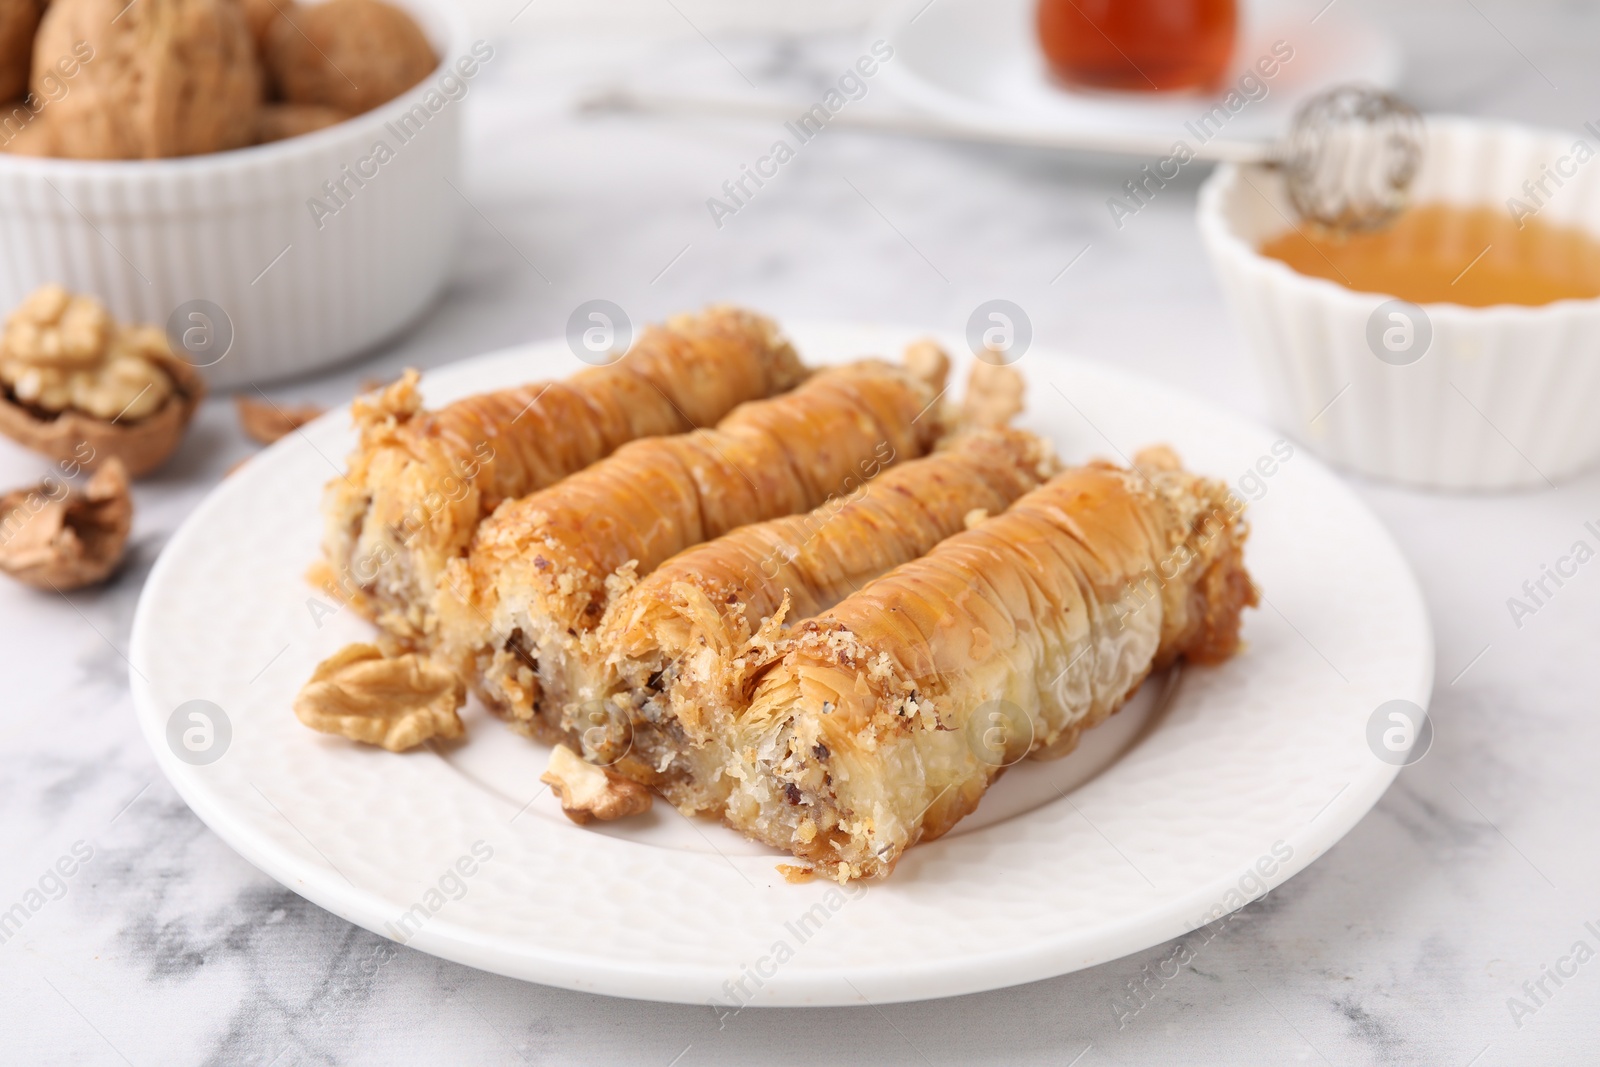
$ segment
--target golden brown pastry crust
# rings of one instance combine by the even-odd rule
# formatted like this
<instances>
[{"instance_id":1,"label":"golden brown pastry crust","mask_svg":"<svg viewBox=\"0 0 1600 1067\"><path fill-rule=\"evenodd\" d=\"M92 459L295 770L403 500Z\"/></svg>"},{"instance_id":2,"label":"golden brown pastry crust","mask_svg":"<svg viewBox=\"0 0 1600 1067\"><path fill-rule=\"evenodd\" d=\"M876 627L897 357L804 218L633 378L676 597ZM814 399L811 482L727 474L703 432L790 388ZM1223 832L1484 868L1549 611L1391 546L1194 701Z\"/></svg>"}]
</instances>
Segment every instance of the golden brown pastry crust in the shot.
<instances>
[{"instance_id":1,"label":"golden brown pastry crust","mask_svg":"<svg viewBox=\"0 0 1600 1067\"><path fill-rule=\"evenodd\" d=\"M347 472L329 482L324 494L326 578L339 593L396 636L426 645L435 630L433 597L446 563L465 550L480 521L502 502L539 490L601 459L631 440L713 424L738 404L791 389L807 372L770 320L736 309L716 306L698 315L677 317L664 326L646 328L627 355L609 366L590 368L559 382L542 382L467 398L433 412L423 410L414 372L375 397L358 400L352 409L361 437Z\"/></svg>"},{"instance_id":2,"label":"golden brown pastry crust","mask_svg":"<svg viewBox=\"0 0 1600 1067\"><path fill-rule=\"evenodd\" d=\"M597 640L607 659L607 699L627 713L616 725L631 734L627 769L686 812L720 810L732 782L717 773L725 759L720 742L729 735L738 709L748 702L755 673L771 658L783 618L807 618L828 608L894 567L923 555L943 539L960 531L973 511L1000 512L1055 471L1049 444L1025 430L989 430L960 436L930 456L894 466L850 494L833 498L809 513L749 525L673 557L611 605ZM593 750L615 739L575 737L574 742Z\"/></svg>"},{"instance_id":3,"label":"golden brown pastry crust","mask_svg":"<svg viewBox=\"0 0 1600 1067\"><path fill-rule=\"evenodd\" d=\"M943 431L937 417L927 413L941 387L888 363L865 361L819 372L790 395L742 406L712 430L639 441L553 487L506 505L481 525L468 557L451 565L440 602L446 649L477 677L481 697L515 723L556 736L579 712L578 704L594 699L598 659L592 638L610 599L679 551L752 522L809 510L897 461L926 455Z\"/></svg>"},{"instance_id":4,"label":"golden brown pastry crust","mask_svg":"<svg viewBox=\"0 0 1600 1067\"><path fill-rule=\"evenodd\" d=\"M736 829L802 857L837 879L886 875L907 846L941 835L971 810L1007 764L1027 753L1064 754L1082 732L1116 711L1150 671L1183 655L1210 662L1237 649L1240 612L1256 598L1242 563L1242 505L1223 485L1177 470L1170 451L1143 454L1140 473L1098 464L1064 473L999 515L947 540L800 627L784 660L764 677L731 745L739 760L728 771L739 780L723 816ZM990 713L1008 716L1020 748L1000 760L985 748Z\"/></svg>"}]
</instances>

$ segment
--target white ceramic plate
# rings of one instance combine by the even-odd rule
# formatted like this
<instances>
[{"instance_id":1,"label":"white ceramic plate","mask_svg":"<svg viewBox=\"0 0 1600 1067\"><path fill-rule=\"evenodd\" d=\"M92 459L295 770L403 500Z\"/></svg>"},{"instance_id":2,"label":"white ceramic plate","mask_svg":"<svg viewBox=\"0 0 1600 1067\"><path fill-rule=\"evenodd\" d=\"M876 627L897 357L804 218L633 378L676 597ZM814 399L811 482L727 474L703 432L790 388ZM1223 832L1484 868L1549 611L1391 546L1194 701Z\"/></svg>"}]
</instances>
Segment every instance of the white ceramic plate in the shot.
<instances>
[{"instance_id":1,"label":"white ceramic plate","mask_svg":"<svg viewBox=\"0 0 1600 1067\"><path fill-rule=\"evenodd\" d=\"M408 912L407 943L426 952L515 977L606 994L673 1001L803 1005L895 1001L960 994L1039 979L1095 964L1175 937L1299 871L1347 832L1380 796L1397 770L1368 750L1367 722L1379 704L1397 698L1427 706L1434 662L1428 619L1413 577L1381 525L1332 474L1304 452L1268 464L1276 434L1103 365L1032 350L1019 363L1031 383L1024 424L1051 436L1067 458L1128 453L1146 442L1171 441L1193 467L1235 481L1259 463L1274 470L1255 487L1248 561L1268 603L1247 617L1248 649L1228 664L1159 679L1064 762L1015 767L953 835L910 851L889 880L868 886L788 885L774 869L781 857L709 822L686 820L660 803L647 818L597 831L573 826L538 781L547 753L469 705L466 742L398 756L306 730L289 710L293 695L319 660L370 629L349 611L336 612L302 577L318 552L320 492L354 442L342 410L271 447L222 484L172 538L143 590L132 637L133 688L143 731L166 775L201 818L251 862L310 900L368 929L395 936ZM427 376L429 403L579 368L558 341L475 359ZM863 327L796 326L790 335L813 362L898 350L911 332ZM204 765L171 736L200 728L180 707L196 699L221 708Z\"/></svg>"},{"instance_id":2,"label":"white ceramic plate","mask_svg":"<svg viewBox=\"0 0 1600 1067\"><path fill-rule=\"evenodd\" d=\"M883 76L902 99L952 121L1033 134L1140 135L1166 140L1181 138L1194 148L1199 140L1185 128L1219 103L1245 70L1272 53L1274 42L1284 41L1294 54L1265 84L1265 93L1232 114L1223 129L1228 138L1259 139L1283 134L1298 103L1312 93L1340 82L1362 82L1389 89L1398 82L1402 53L1393 39L1336 7L1318 13L1319 4L1268 2L1242 4L1239 42L1223 90L1214 96L1191 93L1153 94L1064 90L1049 77L1034 29L1035 0L905 0L877 26L872 36L890 41L896 49L893 60L883 65Z\"/></svg>"}]
</instances>

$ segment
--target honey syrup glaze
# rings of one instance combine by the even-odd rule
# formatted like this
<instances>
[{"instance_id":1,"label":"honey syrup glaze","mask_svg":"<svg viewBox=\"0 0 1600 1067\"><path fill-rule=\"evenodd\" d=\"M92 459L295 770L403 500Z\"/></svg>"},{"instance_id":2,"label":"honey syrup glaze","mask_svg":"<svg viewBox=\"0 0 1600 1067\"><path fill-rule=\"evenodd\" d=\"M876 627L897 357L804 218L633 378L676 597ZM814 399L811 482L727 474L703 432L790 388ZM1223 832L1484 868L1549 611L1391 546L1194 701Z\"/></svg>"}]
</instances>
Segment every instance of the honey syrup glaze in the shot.
<instances>
[{"instance_id":1,"label":"honey syrup glaze","mask_svg":"<svg viewBox=\"0 0 1600 1067\"><path fill-rule=\"evenodd\" d=\"M1513 220L1502 207L1428 203L1411 206L1386 229L1370 233L1338 234L1305 226L1268 240L1259 248L1262 254L1282 261L1299 273L1331 280L1353 290L1390 295L1418 304L1447 303L1477 307L1505 304L1537 306L1564 299L1585 299L1600 296L1600 240L1584 229L1548 223L1536 217Z\"/></svg>"}]
</instances>

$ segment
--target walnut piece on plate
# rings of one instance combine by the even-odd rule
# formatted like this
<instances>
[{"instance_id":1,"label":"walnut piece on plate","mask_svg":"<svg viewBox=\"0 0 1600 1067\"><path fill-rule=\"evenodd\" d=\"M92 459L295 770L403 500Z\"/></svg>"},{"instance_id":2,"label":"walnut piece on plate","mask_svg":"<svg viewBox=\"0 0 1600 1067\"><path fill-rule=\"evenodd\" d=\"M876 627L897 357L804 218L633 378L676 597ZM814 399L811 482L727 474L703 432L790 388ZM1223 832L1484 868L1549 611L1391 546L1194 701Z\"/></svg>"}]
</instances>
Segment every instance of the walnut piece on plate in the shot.
<instances>
[{"instance_id":1,"label":"walnut piece on plate","mask_svg":"<svg viewBox=\"0 0 1600 1067\"><path fill-rule=\"evenodd\" d=\"M464 682L454 671L415 652L390 656L373 644L356 643L347 646L321 663L292 703L299 721L312 728L398 752L414 747L433 737L455 739L464 736L465 728L457 712L467 697Z\"/></svg>"},{"instance_id":2,"label":"walnut piece on plate","mask_svg":"<svg viewBox=\"0 0 1600 1067\"><path fill-rule=\"evenodd\" d=\"M67 92L49 106L41 120L49 126L55 154L82 159L131 159L176 157L244 147L254 142L264 79L244 13L233 0L52 0L42 17L34 45L34 92L43 98L51 95L40 81L60 56L72 55L81 42L92 48L93 60L83 63Z\"/></svg>"},{"instance_id":3,"label":"walnut piece on plate","mask_svg":"<svg viewBox=\"0 0 1600 1067\"><path fill-rule=\"evenodd\" d=\"M269 445L323 414L326 409L316 404L279 405L263 400L257 400L238 393L235 397L236 412L241 427L248 436L259 443Z\"/></svg>"},{"instance_id":4,"label":"walnut piece on plate","mask_svg":"<svg viewBox=\"0 0 1600 1067\"><path fill-rule=\"evenodd\" d=\"M205 391L204 381L189 363L174 356L160 327L117 325L103 306L90 297L74 295L58 285L47 285L34 292L8 317L0 343L0 432L62 463L94 469L112 456L121 460L132 478L142 476L161 464L175 451Z\"/></svg>"},{"instance_id":5,"label":"walnut piece on plate","mask_svg":"<svg viewBox=\"0 0 1600 1067\"><path fill-rule=\"evenodd\" d=\"M644 786L610 770L586 762L565 745L557 745L552 751L548 767L540 780L550 785L562 803L563 811L573 822L584 825L595 819L609 821L649 811L652 803L651 793Z\"/></svg>"},{"instance_id":6,"label":"walnut piece on plate","mask_svg":"<svg viewBox=\"0 0 1600 1067\"><path fill-rule=\"evenodd\" d=\"M408 13L380 0L330 0L304 5L284 3L284 16L269 22L263 54L268 73L279 94L289 103L323 105L355 115L377 107L421 82L439 63L425 35Z\"/></svg>"},{"instance_id":7,"label":"walnut piece on plate","mask_svg":"<svg viewBox=\"0 0 1600 1067\"><path fill-rule=\"evenodd\" d=\"M35 487L15 490L0 496L0 569L16 580L39 589L65 591L104 581L115 569L123 557L132 521L132 502L124 466L114 457L90 480L82 493L72 491L61 481L47 481Z\"/></svg>"}]
</instances>

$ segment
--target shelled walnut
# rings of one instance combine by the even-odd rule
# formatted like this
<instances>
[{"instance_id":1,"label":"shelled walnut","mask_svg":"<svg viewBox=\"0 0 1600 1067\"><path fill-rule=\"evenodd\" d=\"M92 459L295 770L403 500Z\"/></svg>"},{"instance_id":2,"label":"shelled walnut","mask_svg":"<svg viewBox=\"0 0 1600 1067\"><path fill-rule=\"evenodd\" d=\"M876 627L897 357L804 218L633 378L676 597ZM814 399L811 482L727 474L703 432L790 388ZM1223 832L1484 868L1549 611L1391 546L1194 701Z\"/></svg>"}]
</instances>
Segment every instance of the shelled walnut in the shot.
<instances>
[{"instance_id":1,"label":"shelled walnut","mask_svg":"<svg viewBox=\"0 0 1600 1067\"><path fill-rule=\"evenodd\" d=\"M132 504L125 468L113 458L90 481L82 493L73 492L61 481L52 481L0 495L0 569L15 579L38 589L66 591L105 580L122 560L131 526Z\"/></svg>"},{"instance_id":2,"label":"shelled walnut","mask_svg":"<svg viewBox=\"0 0 1600 1067\"><path fill-rule=\"evenodd\" d=\"M74 462L92 470L111 456L121 460L131 477L139 477L163 463L175 450L206 389L194 367L172 354L163 331L159 327L119 325L94 298L72 294L59 285L46 285L32 294L8 317L0 344L0 432L63 463Z\"/></svg>"},{"instance_id":3,"label":"shelled walnut","mask_svg":"<svg viewBox=\"0 0 1600 1067\"><path fill-rule=\"evenodd\" d=\"M644 786L610 770L586 762L565 745L557 745L552 751L547 770L540 780L550 785L562 804L563 811L573 822L584 825L595 819L609 821L649 811L653 797Z\"/></svg>"},{"instance_id":4,"label":"shelled walnut","mask_svg":"<svg viewBox=\"0 0 1600 1067\"><path fill-rule=\"evenodd\" d=\"M319 664L294 701L294 711L302 723L321 732L332 733L397 752L412 748L433 737L452 739L464 736L464 726L457 712L466 699L465 685L458 675L446 667L415 653L388 655L375 644L350 644Z\"/></svg>"}]
</instances>

